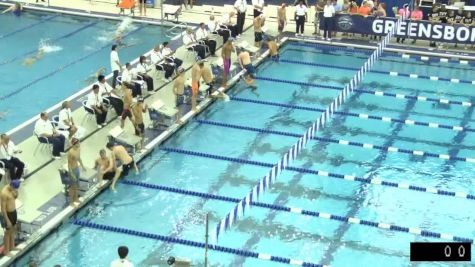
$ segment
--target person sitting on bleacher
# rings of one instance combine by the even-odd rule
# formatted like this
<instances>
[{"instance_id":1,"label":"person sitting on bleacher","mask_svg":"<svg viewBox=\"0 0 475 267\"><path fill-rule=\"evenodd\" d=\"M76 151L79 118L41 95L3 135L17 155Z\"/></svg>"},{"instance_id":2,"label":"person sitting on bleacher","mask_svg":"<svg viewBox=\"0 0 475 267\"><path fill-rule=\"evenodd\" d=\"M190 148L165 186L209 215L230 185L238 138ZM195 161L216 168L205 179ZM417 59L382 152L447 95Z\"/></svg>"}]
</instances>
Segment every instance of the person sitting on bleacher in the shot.
<instances>
[{"instance_id":1,"label":"person sitting on bleacher","mask_svg":"<svg viewBox=\"0 0 475 267\"><path fill-rule=\"evenodd\" d=\"M217 45L216 41L212 39L209 37L209 33L206 27L205 23L200 23L200 25L196 32L196 38L197 40L203 42L207 47L208 45L211 56L215 56L216 46Z\"/></svg>"},{"instance_id":2,"label":"person sitting on bleacher","mask_svg":"<svg viewBox=\"0 0 475 267\"><path fill-rule=\"evenodd\" d=\"M171 81L172 76L175 71L175 67L174 63L170 63L165 61L163 56L161 52L161 48L158 44L153 50L151 53L151 63L155 65L156 69L159 71L164 71L165 73L165 81Z\"/></svg>"},{"instance_id":3,"label":"person sitting on bleacher","mask_svg":"<svg viewBox=\"0 0 475 267\"><path fill-rule=\"evenodd\" d=\"M48 142L53 145L53 149L52 154L54 159L60 159L60 154L64 153L65 141L65 137L55 130L54 126L48 117L48 113L43 111L40 115L40 119L36 121L34 130L36 134L40 137L47 138Z\"/></svg>"},{"instance_id":4,"label":"person sitting on bleacher","mask_svg":"<svg viewBox=\"0 0 475 267\"><path fill-rule=\"evenodd\" d=\"M122 114L123 108L123 102L117 91L117 89L113 89L107 82L104 75L99 75L98 78L98 82L96 83L99 87L99 92L103 99L103 101L108 101L108 105L109 103L114 109L117 115L119 116Z\"/></svg>"},{"instance_id":5,"label":"person sitting on bleacher","mask_svg":"<svg viewBox=\"0 0 475 267\"><path fill-rule=\"evenodd\" d=\"M174 56L175 51L173 51L170 47L168 42L163 42L161 52L162 54L168 62L170 62L174 63L175 70L176 69L177 69L182 65L183 61Z\"/></svg>"},{"instance_id":6,"label":"person sitting on bleacher","mask_svg":"<svg viewBox=\"0 0 475 267\"><path fill-rule=\"evenodd\" d=\"M154 88L153 78L148 75L147 73L150 69L150 67L146 62L146 57L144 56L140 56L139 61L139 63L137 64L134 72L141 76L144 81L145 81L147 85L147 89L149 92L153 92Z\"/></svg>"},{"instance_id":7,"label":"person sitting on bleacher","mask_svg":"<svg viewBox=\"0 0 475 267\"><path fill-rule=\"evenodd\" d=\"M94 84L92 88L92 92L88 94L88 100L87 98L86 106L94 110L95 118L96 116L97 128L101 128L106 125L107 108L104 105L102 96L99 92L99 85L95 84Z\"/></svg>"},{"instance_id":8,"label":"person sitting on bleacher","mask_svg":"<svg viewBox=\"0 0 475 267\"><path fill-rule=\"evenodd\" d=\"M132 67L130 63L125 63L125 68L122 72L121 79L122 77L121 82L126 84L128 87L132 88L134 98L138 96L138 95L142 95L142 90L141 85L137 79L137 75L135 71Z\"/></svg>"},{"instance_id":9,"label":"person sitting on bleacher","mask_svg":"<svg viewBox=\"0 0 475 267\"><path fill-rule=\"evenodd\" d=\"M25 167L24 163L13 155L23 152L21 150L17 149L14 143L10 139L9 135L5 134L1 134L0 139L0 159L4 164L6 169L9 170L10 178L12 180L19 179L23 176L23 172Z\"/></svg>"},{"instance_id":10,"label":"person sitting on bleacher","mask_svg":"<svg viewBox=\"0 0 475 267\"><path fill-rule=\"evenodd\" d=\"M69 139L73 138L76 133L77 133L78 129L75 125L74 121L72 116L71 105L69 101L63 101L61 109L59 113L58 128L59 130L68 131L69 133Z\"/></svg>"},{"instance_id":11,"label":"person sitting on bleacher","mask_svg":"<svg viewBox=\"0 0 475 267\"><path fill-rule=\"evenodd\" d=\"M186 47L186 49L191 50L196 52L197 56L198 56L203 59L207 56L205 54L206 50L206 46L198 43L197 39L192 29L187 27L186 32L186 33L183 37L183 42Z\"/></svg>"},{"instance_id":12,"label":"person sitting on bleacher","mask_svg":"<svg viewBox=\"0 0 475 267\"><path fill-rule=\"evenodd\" d=\"M232 34L230 29L227 29L227 27L220 27L218 21L216 20L214 15L210 15L209 20L207 23L207 26L208 30L211 34L215 34L220 35L223 39L223 44L227 42L227 41L231 35Z\"/></svg>"},{"instance_id":13,"label":"person sitting on bleacher","mask_svg":"<svg viewBox=\"0 0 475 267\"><path fill-rule=\"evenodd\" d=\"M232 23L233 16L234 17L236 12L232 11L231 12L223 14L219 23L219 30L224 31L224 30L228 30L231 36L235 38L238 36L236 24ZM224 40L227 41L227 40L228 39Z\"/></svg>"}]
</instances>

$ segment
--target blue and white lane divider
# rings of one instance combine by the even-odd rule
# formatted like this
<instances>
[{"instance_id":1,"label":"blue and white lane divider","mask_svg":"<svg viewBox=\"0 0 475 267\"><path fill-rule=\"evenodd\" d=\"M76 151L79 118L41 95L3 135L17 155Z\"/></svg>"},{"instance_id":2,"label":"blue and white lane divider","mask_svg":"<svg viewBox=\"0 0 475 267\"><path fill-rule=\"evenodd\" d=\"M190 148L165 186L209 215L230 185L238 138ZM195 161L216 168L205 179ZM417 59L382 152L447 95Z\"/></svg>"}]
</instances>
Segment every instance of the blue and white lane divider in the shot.
<instances>
[{"instance_id":1,"label":"blue and white lane divider","mask_svg":"<svg viewBox=\"0 0 475 267\"><path fill-rule=\"evenodd\" d=\"M448 125L431 122L418 121L410 120L405 120L388 117L378 116L361 113L346 112L340 111L335 111L334 113L339 115L346 116L357 117L363 119L375 120L392 123L402 123L408 125L413 125L432 128L437 128L450 130L455 131L460 131L475 132L475 129L459 126ZM309 106L303 106L287 104L275 102L259 100L250 99L238 97L230 97L231 100L235 101L251 103L265 105L273 106L282 107L293 109L297 109L309 111L321 112L325 112L325 109L308 107Z\"/></svg>"},{"instance_id":2,"label":"blue and white lane divider","mask_svg":"<svg viewBox=\"0 0 475 267\"><path fill-rule=\"evenodd\" d=\"M56 38L52 39L52 42L55 42L62 39L67 38L77 33L93 26L97 24L99 22L94 22L87 24L71 32L65 34ZM9 59L2 62L0 62L0 66L10 63L21 58L29 55L34 53L38 51L38 49L34 49L26 52L22 54Z\"/></svg>"},{"instance_id":3,"label":"blue and white lane divider","mask_svg":"<svg viewBox=\"0 0 475 267\"><path fill-rule=\"evenodd\" d=\"M307 174L311 174L326 177L351 181L355 181L368 184L384 186L420 192L430 193L442 196L461 198L471 200L475 200L475 194L469 194L465 192L457 192L431 187L427 187L402 183L393 182L376 178L367 178L344 174L328 172L323 170L314 170L297 167L288 167L287 170ZM224 161L269 168L275 165L270 163L237 158L224 156L176 148L166 147L161 147L160 150L172 153L177 153L192 156Z\"/></svg>"},{"instance_id":4,"label":"blue and white lane divider","mask_svg":"<svg viewBox=\"0 0 475 267\"><path fill-rule=\"evenodd\" d=\"M204 249L205 247L205 243L173 237L150 233L129 229L94 223L94 222L82 220L72 220L71 223L78 226L90 228L105 231L117 233L144 238L152 239L164 242L182 245ZM224 253L232 254L244 257L253 258L285 264L308 267L329 267L326 265L318 264L299 260L262 253L232 248L210 244L207 249Z\"/></svg>"},{"instance_id":5,"label":"blue and white lane divider","mask_svg":"<svg viewBox=\"0 0 475 267\"><path fill-rule=\"evenodd\" d=\"M451 156L447 154L440 154L423 151L400 148L392 146L384 146L366 143L363 143L345 140L331 139L333 138L317 137L315 136L311 139L318 141L328 143L332 143L342 145L359 147L367 149L378 150L385 152L399 153L411 155L415 156L426 157L438 158L443 160L452 161L461 161L471 163L475 163L475 158L467 158L463 157ZM256 132L270 134L292 137L300 137L300 134L288 132L271 130L251 127L238 125L198 119L196 122L203 124L205 124L223 127Z\"/></svg>"},{"instance_id":6,"label":"blue and white lane divider","mask_svg":"<svg viewBox=\"0 0 475 267\"><path fill-rule=\"evenodd\" d=\"M39 21L35 21L34 23L30 24L18 29L0 36L0 39L2 39L13 35L26 30L34 27L51 20L61 15L59 14L55 15L49 16Z\"/></svg>"},{"instance_id":7,"label":"blue and white lane divider","mask_svg":"<svg viewBox=\"0 0 475 267\"><path fill-rule=\"evenodd\" d=\"M401 73L393 71L384 71L372 70L368 72L385 75L396 76L407 77L415 79L423 79L437 81L447 81L453 83L475 84L475 80L471 81L467 80L463 80L452 78L446 78L435 76L430 76L415 74ZM348 70L353 71L357 71L360 69L351 67L337 66L327 64L323 64L311 62L293 60L281 58L279 62L294 64L311 66L318 67L337 69Z\"/></svg>"},{"instance_id":8,"label":"blue and white lane divider","mask_svg":"<svg viewBox=\"0 0 475 267\"><path fill-rule=\"evenodd\" d=\"M317 211L311 211L296 207L290 207L254 201L250 204L257 207L279 211L283 211L313 217L338 221L344 223L348 223L384 229L390 231L409 233L421 236L448 240L460 242L469 242L473 243L473 239L465 237L455 236L451 234L434 232L429 230L424 230L420 228L415 228L379 222L365 220L353 217L349 217ZM169 192L179 194L221 201L234 203L238 203L240 199L231 197L193 191L180 188L176 188L153 184L130 180L124 180L120 183L151 189Z\"/></svg>"},{"instance_id":9,"label":"blue and white lane divider","mask_svg":"<svg viewBox=\"0 0 475 267\"><path fill-rule=\"evenodd\" d=\"M0 101L2 101L17 94L18 94L28 88L35 84L52 76L75 64L84 60L93 55L98 53L102 50L109 47L113 44L113 42L109 42L109 43L83 56L62 66L51 72L32 81L27 84L13 90L9 93L5 94L7 95L0 96ZM140 30L145 26L141 25L132 31L123 36L125 37L124 38Z\"/></svg>"},{"instance_id":10,"label":"blue and white lane divider","mask_svg":"<svg viewBox=\"0 0 475 267\"><path fill-rule=\"evenodd\" d=\"M402 53L390 52L385 52L394 55L400 55L402 59L407 59L411 58L425 62L433 62L452 63L464 65L467 65L471 63L470 61L460 59L454 60L450 58L442 57L434 57L415 55L406 54ZM315 48L319 48L327 50L336 50L348 52L357 51L369 55L372 51L368 49L349 47L340 47L330 46L322 44L302 43L291 42L287 45L291 46L310 47ZM405 62L400 62L403 63Z\"/></svg>"},{"instance_id":11,"label":"blue and white lane divider","mask_svg":"<svg viewBox=\"0 0 475 267\"><path fill-rule=\"evenodd\" d=\"M394 26L378 45L377 49L373 53L360 69L327 108L298 140L268 172L234 208L230 210L224 218L220 220L215 229L215 237L217 243L221 231L225 231L231 227L233 223L237 220L239 216L244 216L246 208L250 208L253 199L256 199L267 190L283 171L287 169L305 147L307 143L315 137L321 127L322 129L333 115L346 100L353 91L361 82L365 74L372 69L374 64L382 54L383 50L389 42L396 29L399 28L402 20L399 19Z\"/></svg>"},{"instance_id":12,"label":"blue and white lane divider","mask_svg":"<svg viewBox=\"0 0 475 267\"><path fill-rule=\"evenodd\" d=\"M407 99L419 101L440 103L441 104L446 104L459 105L467 107L474 105L473 103L466 101L458 101L446 99L426 97L424 96L418 96L408 95L402 94L388 93L381 91L376 91L363 88L361 89L354 89L354 92L374 95L379 96L392 97L400 99ZM322 84L310 83L278 79L270 77L265 77L261 76L254 79L280 83L290 84L302 86L315 87L324 89L337 90L341 90L341 88L337 86L326 85Z\"/></svg>"}]
</instances>

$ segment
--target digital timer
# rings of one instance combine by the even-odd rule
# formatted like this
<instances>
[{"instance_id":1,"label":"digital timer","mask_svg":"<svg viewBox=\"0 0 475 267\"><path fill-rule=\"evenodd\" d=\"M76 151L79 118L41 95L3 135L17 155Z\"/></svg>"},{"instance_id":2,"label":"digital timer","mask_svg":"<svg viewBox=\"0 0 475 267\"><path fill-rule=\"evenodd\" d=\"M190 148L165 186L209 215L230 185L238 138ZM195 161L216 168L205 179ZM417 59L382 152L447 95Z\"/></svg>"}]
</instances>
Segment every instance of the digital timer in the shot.
<instances>
[{"instance_id":1,"label":"digital timer","mask_svg":"<svg viewBox=\"0 0 475 267\"><path fill-rule=\"evenodd\" d=\"M421 242L412 242L410 245L410 260L413 261L471 261L471 243L465 242L433 242L429 243Z\"/></svg>"}]
</instances>

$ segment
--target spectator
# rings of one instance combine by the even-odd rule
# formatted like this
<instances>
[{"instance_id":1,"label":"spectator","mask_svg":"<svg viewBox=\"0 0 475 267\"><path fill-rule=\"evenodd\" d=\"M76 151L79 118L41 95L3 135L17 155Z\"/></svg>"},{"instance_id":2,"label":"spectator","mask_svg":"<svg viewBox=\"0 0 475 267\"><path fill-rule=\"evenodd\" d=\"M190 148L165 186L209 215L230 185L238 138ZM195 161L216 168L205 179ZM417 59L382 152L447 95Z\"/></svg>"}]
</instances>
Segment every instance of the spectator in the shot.
<instances>
[{"instance_id":1,"label":"spectator","mask_svg":"<svg viewBox=\"0 0 475 267\"><path fill-rule=\"evenodd\" d=\"M11 180L20 179L22 178L25 166L23 162L13 155L18 154L23 152L16 148L15 144L10 140L10 136L6 134L0 134L0 161L4 162L5 168L9 170L10 178Z\"/></svg>"},{"instance_id":2,"label":"spectator","mask_svg":"<svg viewBox=\"0 0 475 267\"><path fill-rule=\"evenodd\" d=\"M10 257L12 256L11 251L15 249L15 243L17 228L17 213L15 200L17 199L18 195L18 189L20 186L20 180L16 179L18 180L13 180L8 184L3 187L0 193L0 200L2 217L1 221L2 227L4 230L4 235L3 254Z\"/></svg>"},{"instance_id":3,"label":"spectator","mask_svg":"<svg viewBox=\"0 0 475 267\"><path fill-rule=\"evenodd\" d=\"M408 4L404 4L402 8L400 9L399 9L397 17L402 18L404 20L408 19L410 17L410 13L409 6ZM402 43L404 43L405 39L406 38L397 37L397 43L399 43L401 39L401 44Z\"/></svg>"},{"instance_id":4,"label":"spectator","mask_svg":"<svg viewBox=\"0 0 475 267\"><path fill-rule=\"evenodd\" d=\"M118 46L116 45L112 45L112 50L110 56L111 64L111 68L113 72L112 85L113 88L117 87L116 86L117 78L119 75L120 70L121 72L122 67L120 63L120 61L118 53Z\"/></svg>"},{"instance_id":5,"label":"spectator","mask_svg":"<svg viewBox=\"0 0 475 267\"><path fill-rule=\"evenodd\" d=\"M336 12L333 5L332 6L331 0L327 0L325 7L324 5L323 17L324 39L331 41L331 29L333 25L333 18Z\"/></svg>"},{"instance_id":6,"label":"spectator","mask_svg":"<svg viewBox=\"0 0 475 267\"><path fill-rule=\"evenodd\" d=\"M261 43L263 38L263 34L262 29L263 21L262 16L258 16L254 18L253 23L254 30L255 36L255 45L257 48L261 48Z\"/></svg>"},{"instance_id":7,"label":"spectator","mask_svg":"<svg viewBox=\"0 0 475 267\"><path fill-rule=\"evenodd\" d=\"M176 69L182 65L183 61L174 56L175 51L173 51L170 47L168 42L163 42L162 45L162 51L161 49L162 54L165 58L167 62L171 64L172 63L174 64L174 68Z\"/></svg>"},{"instance_id":8,"label":"spectator","mask_svg":"<svg viewBox=\"0 0 475 267\"><path fill-rule=\"evenodd\" d=\"M323 12L325 4L326 4L325 0L317 0L315 6L315 11L316 9L314 24L315 28L315 32L313 34L320 36L320 17Z\"/></svg>"},{"instance_id":9,"label":"spectator","mask_svg":"<svg viewBox=\"0 0 475 267\"><path fill-rule=\"evenodd\" d=\"M165 73L164 77L165 81L169 81L175 70L175 68L174 64L169 63L164 60L165 58L161 52L161 48L158 44L153 50L151 54L151 61L155 66L158 71L164 71Z\"/></svg>"},{"instance_id":10,"label":"spectator","mask_svg":"<svg viewBox=\"0 0 475 267\"><path fill-rule=\"evenodd\" d=\"M65 141L65 137L56 131L51 121L49 120L47 111L40 114L40 118L35 124L35 132L39 137L43 137L47 139L50 144L52 144L53 148L52 154L54 159L60 159L60 155L64 152Z\"/></svg>"},{"instance_id":11,"label":"spectator","mask_svg":"<svg viewBox=\"0 0 475 267\"><path fill-rule=\"evenodd\" d=\"M305 5L304 4L303 0L300 0L298 6L297 4L295 12L296 28L296 32L295 36L304 36L304 25L307 20L307 6Z\"/></svg>"},{"instance_id":12,"label":"spectator","mask_svg":"<svg viewBox=\"0 0 475 267\"><path fill-rule=\"evenodd\" d=\"M386 7L384 3L380 3L377 8L374 12L373 15L376 17L386 17L386 11L385 9ZM372 38L372 39L376 40L377 35L373 35ZM381 40L381 38L383 37L379 36L379 40Z\"/></svg>"},{"instance_id":13,"label":"spectator","mask_svg":"<svg viewBox=\"0 0 475 267\"><path fill-rule=\"evenodd\" d=\"M181 119L184 106L181 104L185 104L184 97L185 74L185 71L181 66L178 70L178 75L174 82L173 88L173 92L175 96L175 104L178 111L176 119L176 123L181 124L184 122Z\"/></svg>"},{"instance_id":14,"label":"spectator","mask_svg":"<svg viewBox=\"0 0 475 267\"><path fill-rule=\"evenodd\" d=\"M187 28L186 30L186 34L183 37L183 42L186 47L187 50L191 50L196 52L197 56L199 56L201 58L205 58L205 50L206 50L205 46L198 43L196 38L191 28Z\"/></svg>"},{"instance_id":15,"label":"spectator","mask_svg":"<svg viewBox=\"0 0 475 267\"><path fill-rule=\"evenodd\" d=\"M71 105L69 101L65 101L62 103L62 107L59 113L58 128L60 130L69 132L69 139L71 139L75 136L78 131L78 126L77 128L75 124L72 116Z\"/></svg>"},{"instance_id":16,"label":"spectator","mask_svg":"<svg viewBox=\"0 0 475 267\"><path fill-rule=\"evenodd\" d=\"M277 13L278 27L279 37L281 36L284 29L287 24L286 9L286 5L287 4L283 3L280 5L282 6L277 9Z\"/></svg>"},{"instance_id":17,"label":"spectator","mask_svg":"<svg viewBox=\"0 0 475 267\"><path fill-rule=\"evenodd\" d=\"M419 6L417 6L414 8L416 9L411 12L411 20L415 21L419 21L423 19L423 13ZM416 38L414 38L412 42L412 44L415 44L416 42Z\"/></svg>"},{"instance_id":18,"label":"spectator","mask_svg":"<svg viewBox=\"0 0 475 267\"><path fill-rule=\"evenodd\" d=\"M362 16L366 17L372 14L372 9L369 4L368 1L364 1L362 4L362 5L358 10L358 14L362 15Z\"/></svg>"},{"instance_id":19,"label":"spectator","mask_svg":"<svg viewBox=\"0 0 475 267\"><path fill-rule=\"evenodd\" d=\"M76 207L80 204L78 190L79 190L80 170L80 166L84 172L86 170L82 161L80 153L80 144L79 139L73 138L71 142L71 147L68 153L68 171L70 180L69 189L68 187L69 195L69 203L71 207Z\"/></svg>"},{"instance_id":20,"label":"spectator","mask_svg":"<svg viewBox=\"0 0 475 267\"><path fill-rule=\"evenodd\" d=\"M106 122L105 122L107 114L107 109L104 104L103 101L101 94L99 92L99 85L95 84L94 84L92 88L92 92L88 94L88 100L87 98L86 106L94 110L94 113L96 118L97 128L101 128L106 125Z\"/></svg>"},{"instance_id":21,"label":"spectator","mask_svg":"<svg viewBox=\"0 0 475 267\"><path fill-rule=\"evenodd\" d=\"M99 75L98 78L98 82L96 83L99 87L99 91L104 100L108 101L108 102L114 109L117 115L119 116L122 114L123 108L123 102L117 91L117 89L113 89L107 82L104 75Z\"/></svg>"},{"instance_id":22,"label":"spectator","mask_svg":"<svg viewBox=\"0 0 475 267\"><path fill-rule=\"evenodd\" d=\"M237 36L240 36L242 34L245 21L246 12L247 8L247 4L246 0L236 0L234 4L234 7L237 13L237 17L236 30Z\"/></svg>"},{"instance_id":23,"label":"spectator","mask_svg":"<svg viewBox=\"0 0 475 267\"><path fill-rule=\"evenodd\" d=\"M133 97L137 97L138 95L142 95L142 81L138 81L137 78L137 74L133 68L132 67L130 63L125 63L125 68L122 73L121 79L122 83L125 83L128 87L132 88L133 93Z\"/></svg>"},{"instance_id":24,"label":"spectator","mask_svg":"<svg viewBox=\"0 0 475 267\"><path fill-rule=\"evenodd\" d=\"M137 64L134 72L141 77L145 82L147 86L147 90L150 92L153 92L154 88L153 78L146 73L150 70L150 68L148 64L146 64L146 57L144 56L140 56L139 61L139 63Z\"/></svg>"},{"instance_id":25,"label":"spectator","mask_svg":"<svg viewBox=\"0 0 475 267\"><path fill-rule=\"evenodd\" d=\"M121 175L123 176L127 176L131 168L134 168L137 175L139 172L139 170L133 158L128 153L126 149L121 145L117 145L111 142L109 142L106 146L112 153L112 162L115 168L118 160L121 165ZM116 176L112 182L111 187L112 191L115 191L115 185L118 178L116 174Z\"/></svg>"},{"instance_id":26,"label":"spectator","mask_svg":"<svg viewBox=\"0 0 475 267\"><path fill-rule=\"evenodd\" d=\"M357 3L355 2L357 1L352 0L350 3L350 14L359 14L359 8Z\"/></svg>"},{"instance_id":27,"label":"spectator","mask_svg":"<svg viewBox=\"0 0 475 267\"><path fill-rule=\"evenodd\" d=\"M264 13L263 12L263 11L265 4L264 0L252 0L253 9L253 13L254 19Z\"/></svg>"},{"instance_id":28,"label":"spectator","mask_svg":"<svg viewBox=\"0 0 475 267\"><path fill-rule=\"evenodd\" d=\"M129 252L128 248L125 246L120 246L118 249L118 251L119 259L115 260L111 262L110 267L134 267L134 265L129 261L127 257Z\"/></svg>"},{"instance_id":29,"label":"spectator","mask_svg":"<svg viewBox=\"0 0 475 267\"><path fill-rule=\"evenodd\" d=\"M466 28L467 26L467 28L475 25L474 20L472 16L471 11L466 11L462 23L463 23ZM464 48L467 49L468 49L467 44L465 44ZM473 45L472 43L472 47L473 49Z\"/></svg>"},{"instance_id":30,"label":"spectator","mask_svg":"<svg viewBox=\"0 0 475 267\"><path fill-rule=\"evenodd\" d=\"M333 0L333 3L332 3L335 13L339 13L342 12L343 8L343 4L342 3L340 4L337 0Z\"/></svg>"},{"instance_id":31,"label":"spectator","mask_svg":"<svg viewBox=\"0 0 475 267\"><path fill-rule=\"evenodd\" d=\"M345 13L346 14L350 13L350 7L351 9L350 1L348 0L344 0L341 13Z\"/></svg>"},{"instance_id":32,"label":"spectator","mask_svg":"<svg viewBox=\"0 0 475 267\"><path fill-rule=\"evenodd\" d=\"M440 21L439 16L439 10L440 8L438 4L434 4L432 7L431 14L429 14L429 20L432 24L441 22ZM432 41L430 43L430 47L436 47L436 42Z\"/></svg>"},{"instance_id":33,"label":"spectator","mask_svg":"<svg viewBox=\"0 0 475 267\"><path fill-rule=\"evenodd\" d=\"M215 56L216 47L217 45L216 41L210 38L208 30L207 31L206 26L204 23L200 23L200 25L196 32L196 38L199 42L203 42L209 49L211 56Z\"/></svg>"}]
</instances>

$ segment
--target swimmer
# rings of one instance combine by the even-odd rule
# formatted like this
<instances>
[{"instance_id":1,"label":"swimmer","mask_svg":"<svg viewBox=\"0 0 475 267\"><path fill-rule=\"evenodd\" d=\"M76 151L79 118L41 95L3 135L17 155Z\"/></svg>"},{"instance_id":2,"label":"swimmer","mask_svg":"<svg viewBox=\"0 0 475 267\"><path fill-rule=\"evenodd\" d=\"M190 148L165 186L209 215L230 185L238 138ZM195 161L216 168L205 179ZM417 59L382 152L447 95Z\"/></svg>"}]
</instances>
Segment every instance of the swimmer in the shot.
<instances>
[{"instance_id":1,"label":"swimmer","mask_svg":"<svg viewBox=\"0 0 475 267\"><path fill-rule=\"evenodd\" d=\"M222 86L226 88L227 84L227 79L230 73L231 61L232 52L235 50L233 45L232 43L234 39L231 36L226 42L223 46L222 48L223 68L224 66L223 77Z\"/></svg>"},{"instance_id":2,"label":"swimmer","mask_svg":"<svg viewBox=\"0 0 475 267\"><path fill-rule=\"evenodd\" d=\"M197 111L197 99L199 91L200 80L202 76L202 70L204 67L204 62L207 60L202 59L199 57L197 57L196 62L193 66L192 69L192 102L192 111Z\"/></svg>"},{"instance_id":3,"label":"swimmer","mask_svg":"<svg viewBox=\"0 0 475 267\"><path fill-rule=\"evenodd\" d=\"M44 54L44 48L40 47L38 50L37 54L31 57L25 59L22 64L24 66L30 67L31 66L39 60L43 58Z\"/></svg>"},{"instance_id":4,"label":"swimmer","mask_svg":"<svg viewBox=\"0 0 475 267\"><path fill-rule=\"evenodd\" d=\"M2 14L9 12L10 12L16 16L20 16L23 10L23 7L19 4L21 3L15 3L15 4L11 6L2 12Z\"/></svg>"},{"instance_id":5,"label":"swimmer","mask_svg":"<svg viewBox=\"0 0 475 267\"><path fill-rule=\"evenodd\" d=\"M252 64L249 52L242 50L239 54L238 58L240 64L242 68L246 70L245 79L245 83L252 88L253 88L253 90L257 89L257 86L255 84L254 76L255 70L253 65Z\"/></svg>"},{"instance_id":6,"label":"swimmer","mask_svg":"<svg viewBox=\"0 0 475 267\"><path fill-rule=\"evenodd\" d=\"M269 39L269 42L268 40L267 45L269 49L269 55L274 61L278 61L279 59L279 50L278 52L279 46L274 39Z\"/></svg>"},{"instance_id":7,"label":"swimmer","mask_svg":"<svg viewBox=\"0 0 475 267\"><path fill-rule=\"evenodd\" d=\"M90 75L91 76L83 81L87 84L90 84L95 82L99 76L104 75L105 71L106 73L106 68L104 67L102 67L98 69L94 74Z\"/></svg>"}]
</instances>

